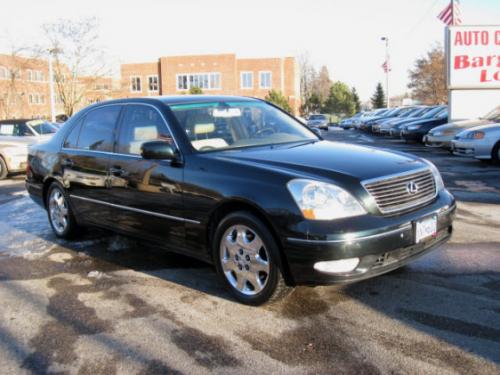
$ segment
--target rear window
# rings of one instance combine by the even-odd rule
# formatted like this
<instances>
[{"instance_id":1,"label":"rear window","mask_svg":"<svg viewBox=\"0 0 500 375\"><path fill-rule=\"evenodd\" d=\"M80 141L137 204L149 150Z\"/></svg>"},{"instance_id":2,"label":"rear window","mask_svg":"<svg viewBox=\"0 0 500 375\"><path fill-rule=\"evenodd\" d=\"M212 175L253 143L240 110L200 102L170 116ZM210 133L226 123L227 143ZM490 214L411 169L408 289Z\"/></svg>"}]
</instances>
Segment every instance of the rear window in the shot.
<instances>
[{"instance_id":1,"label":"rear window","mask_svg":"<svg viewBox=\"0 0 500 375\"><path fill-rule=\"evenodd\" d=\"M312 115L308 118L311 120L322 120L326 119L326 116L324 115Z\"/></svg>"},{"instance_id":2,"label":"rear window","mask_svg":"<svg viewBox=\"0 0 500 375\"><path fill-rule=\"evenodd\" d=\"M122 106L116 105L97 108L91 111L87 114L81 126L78 137L77 146L78 149L101 151L111 152L113 150L114 134L114 130ZM78 124L70 134L67 139L68 147L70 142L74 142L75 136L72 132L77 132Z\"/></svg>"},{"instance_id":3,"label":"rear window","mask_svg":"<svg viewBox=\"0 0 500 375\"><path fill-rule=\"evenodd\" d=\"M45 121L35 120L34 121L30 121L26 123L31 126L39 135L49 134L53 134L57 132L58 128L55 126Z\"/></svg>"}]
</instances>

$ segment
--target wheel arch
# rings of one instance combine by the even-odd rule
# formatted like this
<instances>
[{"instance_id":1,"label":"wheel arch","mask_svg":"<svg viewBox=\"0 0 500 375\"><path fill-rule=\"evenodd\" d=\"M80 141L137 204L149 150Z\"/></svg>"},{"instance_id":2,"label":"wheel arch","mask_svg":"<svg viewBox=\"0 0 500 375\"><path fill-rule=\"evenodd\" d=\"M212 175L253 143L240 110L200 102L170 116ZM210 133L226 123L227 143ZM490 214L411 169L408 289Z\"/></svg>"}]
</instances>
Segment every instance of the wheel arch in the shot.
<instances>
[{"instance_id":1,"label":"wheel arch","mask_svg":"<svg viewBox=\"0 0 500 375\"><path fill-rule=\"evenodd\" d=\"M254 203L243 199L235 198L231 198L222 202L213 210L208 219L207 232L207 236L206 240L211 254L211 244L214 238L215 232L218 225L223 218L232 213L240 211L244 211L253 215L263 222L267 226L277 245L279 252L279 266L286 284L291 286L295 284L289 268L283 245L277 230L264 210Z\"/></svg>"}]
</instances>

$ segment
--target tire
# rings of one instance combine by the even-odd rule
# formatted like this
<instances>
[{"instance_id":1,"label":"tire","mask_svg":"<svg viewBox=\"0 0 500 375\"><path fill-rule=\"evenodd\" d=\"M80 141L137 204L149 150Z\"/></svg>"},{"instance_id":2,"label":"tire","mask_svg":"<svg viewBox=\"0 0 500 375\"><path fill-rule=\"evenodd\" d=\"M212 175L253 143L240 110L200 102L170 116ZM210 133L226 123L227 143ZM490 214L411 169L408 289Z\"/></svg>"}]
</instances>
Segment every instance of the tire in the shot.
<instances>
[{"instance_id":1,"label":"tire","mask_svg":"<svg viewBox=\"0 0 500 375\"><path fill-rule=\"evenodd\" d=\"M500 164L500 141L498 142L497 142L493 148L492 153L492 160L494 164Z\"/></svg>"},{"instance_id":2,"label":"tire","mask_svg":"<svg viewBox=\"0 0 500 375\"><path fill-rule=\"evenodd\" d=\"M8 169L6 164L2 156L0 156L0 180L2 180L6 178L8 174Z\"/></svg>"},{"instance_id":3,"label":"tire","mask_svg":"<svg viewBox=\"0 0 500 375\"><path fill-rule=\"evenodd\" d=\"M245 304L256 306L277 301L288 295L294 289L287 286L284 280L279 267L279 249L271 233L264 223L248 212L241 211L227 215L218 225L213 238L212 250L217 272L225 285L237 300Z\"/></svg>"},{"instance_id":4,"label":"tire","mask_svg":"<svg viewBox=\"0 0 500 375\"><path fill-rule=\"evenodd\" d=\"M46 199L46 205L49 222L54 233L57 237L67 239L74 238L79 232L79 228L76 222L73 211L69 202L67 194L61 184L57 182L53 182L49 187Z\"/></svg>"}]
</instances>

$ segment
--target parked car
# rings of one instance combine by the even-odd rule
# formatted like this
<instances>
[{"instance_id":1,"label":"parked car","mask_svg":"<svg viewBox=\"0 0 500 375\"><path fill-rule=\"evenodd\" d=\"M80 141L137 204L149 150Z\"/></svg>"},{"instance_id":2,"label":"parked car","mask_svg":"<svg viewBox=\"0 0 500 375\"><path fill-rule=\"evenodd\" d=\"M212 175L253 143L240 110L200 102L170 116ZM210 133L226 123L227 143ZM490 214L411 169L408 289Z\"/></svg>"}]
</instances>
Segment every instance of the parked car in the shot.
<instances>
[{"instance_id":1,"label":"parked car","mask_svg":"<svg viewBox=\"0 0 500 375\"><path fill-rule=\"evenodd\" d=\"M448 115L447 111L439 113L440 114L430 119L420 120L413 122L404 126L401 132L401 137L406 141L413 141L423 143L424 141L424 136L432 129L440 125L444 124L448 122Z\"/></svg>"},{"instance_id":2,"label":"parked car","mask_svg":"<svg viewBox=\"0 0 500 375\"><path fill-rule=\"evenodd\" d=\"M75 114L50 141L32 146L29 153L26 187L31 197L48 211L48 219L56 236L66 238L76 235L79 225L96 225L155 242L167 250L179 252L214 264L223 282L240 302L257 305L280 298L295 285L314 285L356 281L385 273L411 261L446 241L451 236L455 202L454 197L445 189L441 176L433 164L415 156L379 149L324 141L290 115L270 103L254 98L218 96L187 96L123 99L95 104ZM251 112L243 119L243 114L248 107Z\"/></svg>"},{"instance_id":3,"label":"parked car","mask_svg":"<svg viewBox=\"0 0 500 375\"><path fill-rule=\"evenodd\" d=\"M389 135L392 137L400 138L402 130L408 125L418 121L430 120L434 118L438 117L447 110L447 106L435 106L417 118L410 118L392 126L389 131Z\"/></svg>"},{"instance_id":4,"label":"parked car","mask_svg":"<svg viewBox=\"0 0 500 375\"><path fill-rule=\"evenodd\" d=\"M396 118L388 120L382 123L378 129L379 134L384 135L389 135L392 128L400 125L412 122L421 118L434 107L430 106L420 106L422 107L417 107L411 112L406 116L400 118Z\"/></svg>"},{"instance_id":5,"label":"parked car","mask_svg":"<svg viewBox=\"0 0 500 375\"><path fill-rule=\"evenodd\" d=\"M350 129L354 127L355 127L355 123L363 114L363 112L358 112L358 113L351 117L344 119L340 122L340 127L341 127L346 130L346 129Z\"/></svg>"},{"instance_id":6,"label":"parked car","mask_svg":"<svg viewBox=\"0 0 500 375\"><path fill-rule=\"evenodd\" d=\"M0 123L0 180L5 179L9 173L24 171L26 166L27 154L27 150L29 145L49 138L58 130L47 122L39 120L2 120Z\"/></svg>"},{"instance_id":7,"label":"parked car","mask_svg":"<svg viewBox=\"0 0 500 375\"><path fill-rule=\"evenodd\" d=\"M451 145L452 152L456 155L473 157L480 160L487 161L492 161L496 163L500 163L500 124L488 124L471 128L458 133Z\"/></svg>"},{"instance_id":8,"label":"parked car","mask_svg":"<svg viewBox=\"0 0 500 375\"><path fill-rule=\"evenodd\" d=\"M363 113L359 118L354 120L353 123L354 127L360 130L363 123L372 119L378 116L380 116L389 111L389 109L385 108L380 108L367 112Z\"/></svg>"},{"instance_id":9,"label":"parked car","mask_svg":"<svg viewBox=\"0 0 500 375\"><path fill-rule=\"evenodd\" d=\"M327 116L323 114L313 114L308 117L307 125L311 128L317 128L328 131L329 121Z\"/></svg>"},{"instance_id":10,"label":"parked car","mask_svg":"<svg viewBox=\"0 0 500 375\"><path fill-rule=\"evenodd\" d=\"M429 147L440 147L451 150L451 143L457 134L467 129L482 125L493 123L500 123L500 106L497 107L484 116L478 119L457 121L433 128L424 138L425 145Z\"/></svg>"},{"instance_id":11,"label":"parked car","mask_svg":"<svg viewBox=\"0 0 500 375\"><path fill-rule=\"evenodd\" d=\"M412 113L414 113L420 109L419 107L407 107L407 110L405 111L400 112L397 116L388 118L389 119L384 119L376 122L371 128L372 133L376 134L380 134L381 132L381 127L406 119L412 115Z\"/></svg>"},{"instance_id":12,"label":"parked car","mask_svg":"<svg viewBox=\"0 0 500 375\"><path fill-rule=\"evenodd\" d=\"M377 124L386 120L394 118L398 118L405 113L411 109L412 108L404 107L398 107L389 110L382 115L378 116L375 117L369 120L364 122L361 126L361 129L366 131L368 132L372 132L372 127Z\"/></svg>"}]
</instances>

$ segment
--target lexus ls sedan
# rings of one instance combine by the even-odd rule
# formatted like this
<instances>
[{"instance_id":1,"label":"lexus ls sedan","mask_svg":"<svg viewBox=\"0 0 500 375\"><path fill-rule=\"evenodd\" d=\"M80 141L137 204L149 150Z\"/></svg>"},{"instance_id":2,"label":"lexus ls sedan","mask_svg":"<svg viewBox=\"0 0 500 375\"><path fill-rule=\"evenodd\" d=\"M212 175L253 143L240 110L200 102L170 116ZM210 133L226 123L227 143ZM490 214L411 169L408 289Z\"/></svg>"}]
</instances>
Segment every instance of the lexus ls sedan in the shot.
<instances>
[{"instance_id":1,"label":"lexus ls sedan","mask_svg":"<svg viewBox=\"0 0 500 375\"><path fill-rule=\"evenodd\" d=\"M456 205L454 197L445 189L441 176L433 164L416 156L379 149L325 141L310 129L276 106L259 99L228 96L184 96L123 99L94 104L74 115L50 141L32 146L29 150L26 187L32 198L47 210L50 224L56 236L66 238L76 236L80 226L98 226L154 242L167 250L189 255L214 265L222 281L240 302L255 305L277 300L297 285L315 285L357 281L389 272L426 253L450 238Z\"/></svg>"}]
</instances>

